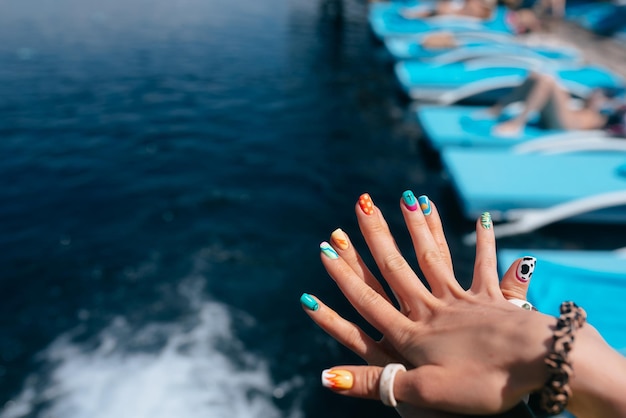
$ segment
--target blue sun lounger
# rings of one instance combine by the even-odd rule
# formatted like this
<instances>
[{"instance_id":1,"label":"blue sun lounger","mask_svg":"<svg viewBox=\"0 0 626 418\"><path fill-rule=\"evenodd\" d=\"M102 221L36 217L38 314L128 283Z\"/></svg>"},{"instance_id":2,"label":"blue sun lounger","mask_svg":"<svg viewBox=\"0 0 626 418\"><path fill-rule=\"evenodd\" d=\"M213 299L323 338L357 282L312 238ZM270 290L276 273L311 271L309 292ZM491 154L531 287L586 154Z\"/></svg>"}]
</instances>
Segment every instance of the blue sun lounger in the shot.
<instances>
[{"instance_id":1,"label":"blue sun lounger","mask_svg":"<svg viewBox=\"0 0 626 418\"><path fill-rule=\"evenodd\" d=\"M433 150L440 151L449 146L478 147L497 147L508 148L514 145L546 136L562 133L562 131L553 131L541 129L528 124L519 135L514 137L499 137L492 132L497 123L497 119L485 116L487 107L460 106L419 106L416 112L417 117L425 139Z\"/></svg>"},{"instance_id":2,"label":"blue sun lounger","mask_svg":"<svg viewBox=\"0 0 626 418\"><path fill-rule=\"evenodd\" d=\"M420 60L440 64L445 64L465 61L469 59L484 57L501 57L505 56L524 57L536 60L558 61L570 64L580 64L584 60L580 50L563 46L554 47L535 45L527 45L513 39L490 39L469 34L456 38L457 46L449 48L427 48L422 45L421 39L413 37L389 37L384 40L386 49L395 60Z\"/></svg>"},{"instance_id":3,"label":"blue sun lounger","mask_svg":"<svg viewBox=\"0 0 626 418\"><path fill-rule=\"evenodd\" d=\"M489 211L495 221L507 221L520 222L522 231L528 231L552 222L567 221L626 223L626 152L587 152L546 155L539 153L520 154L501 149L487 148L467 148L449 147L441 151L442 164L449 177L458 197L463 213L468 219L473 220L485 211Z\"/></svg>"},{"instance_id":4,"label":"blue sun lounger","mask_svg":"<svg viewBox=\"0 0 626 418\"><path fill-rule=\"evenodd\" d=\"M493 17L485 20L468 17L446 16L440 16L418 19L405 18L402 14L402 10L408 9L405 4L389 3L375 3L370 6L368 17L369 23L373 33L380 39L392 36L403 36L421 34L441 30L470 32L468 31L503 33L511 34L512 30L506 22L507 7L497 7L494 11Z\"/></svg>"},{"instance_id":5,"label":"blue sun lounger","mask_svg":"<svg viewBox=\"0 0 626 418\"><path fill-rule=\"evenodd\" d=\"M589 323L594 326L611 346L626 355L626 327L623 306L626 299L626 251L569 251L555 250L505 249L498 252L499 266L502 274L517 258L530 255L537 258L537 266L533 274L528 293L528 300L541 312L555 316L559 315L558 308L561 302L567 300L574 301L586 310Z\"/></svg>"},{"instance_id":6,"label":"blue sun lounger","mask_svg":"<svg viewBox=\"0 0 626 418\"><path fill-rule=\"evenodd\" d=\"M487 115L487 107L470 106L442 106L422 105L417 108L416 116L424 135L424 139L432 149L438 152L447 147L489 147L507 149L515 147L521 147L523 143L529 149L525 152L556 152L567 148L571 149L584 150L586 146L597 148L601 143L607 149L623 149L626 145L626 141L613 139L609 144L607 133L603 131L574 131L552 130L543 129L532 123L527 124L518 136L499 136L494 132L494 128L500 119Z\"/></svg>"},{"instance_id":7,"label":"blue sun lounger","mask_svg":"<svg viewBox=\"0 0 626 418\"><path fill-rule=\"evenodd\" d=\"M521 84L527 78L531 71L549 72L558 77L563 87L575 96L586 97L594 87L621 88L625 84L622 78L604 68L593 66L562 65L536 60L529 60L523 57L516 59L510 58L502 59L482 58L448 64L440 64L415 61L402 61L395 64L395 73L401 88L407 96L413 99L444 104L451 104L470 98L483 103L491 103L501 96L504 90L509 90Z\"/></svg>"}]
</instances>

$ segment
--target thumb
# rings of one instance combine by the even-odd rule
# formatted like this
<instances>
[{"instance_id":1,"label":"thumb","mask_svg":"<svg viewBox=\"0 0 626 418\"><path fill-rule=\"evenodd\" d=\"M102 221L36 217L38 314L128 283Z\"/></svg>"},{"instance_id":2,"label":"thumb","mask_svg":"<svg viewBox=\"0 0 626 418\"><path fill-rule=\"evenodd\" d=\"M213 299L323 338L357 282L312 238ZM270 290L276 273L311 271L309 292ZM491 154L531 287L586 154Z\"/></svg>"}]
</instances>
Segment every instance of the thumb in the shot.
<instances>
[{"instance_id":1,"label":"thumb","mask_svg":"<svg viewBox=\"0 0 626 418\"><path fill-rule=\"evenodd\" d=\"M376 366L342 366L344 365L323 370L321 378L322 385L340 394L355 397L373 399L379 399L379 381L383 368Z\"/></svg>"},{"instance_id":2,"label":"thumb","mask_svg":"<svg viewBox=\"0 0 626 418\"><path fill-rule=\"evenodd\" d=\"M407 371L399 370L389 379L389 375L383 376L384 367L374 366L346 366L333 367L322 372L322 384L333 391L343 395L354 397L380 400L384 398L409 403L415 406L425 406L439 403L447 392L445 379L438 366L427 365ZM381 387L384 393L381 399ZM381 386L381 376L383 384Z\"/></svg>"},{"instance_id":3,"label":"thumb","mask_svg":"<svg viewBox=\"0 0 626 418\"><path fill-rule=\"evenodd\" d=\"M530 256L526 256L516 260L509 268L503 277L500 283L500 287L503 295L507 300L513 300L515 299L525 301L527 300L527 294L531 278L533 274L536 264L536 258Z\"/></svg>"},{"instance_id":4,"label":"thumb","mask_svg":"<svg viewBox=\"0 0 626 418\"><path fill-rule=\"evenodd\" d=\"M425 365L406 371L397 371L390 380L383 370L396 364L391 364L384 368L373 366L340 366L322 371L322 384L336 392L347 396L371 399L395 399L397 404L386 402L390 406L395 406L399 412L406 411L412 412L407 417L423 417L432 416L421 413L423 408L465 415L492 415L513 408L520 398L504 391L503 386L496 380L485 378L478 389L474 377L470 377L463 371L457 371L436 365ZM437 415L438 418L453 418L447 414Z\"/></svg>"}]
</instances>

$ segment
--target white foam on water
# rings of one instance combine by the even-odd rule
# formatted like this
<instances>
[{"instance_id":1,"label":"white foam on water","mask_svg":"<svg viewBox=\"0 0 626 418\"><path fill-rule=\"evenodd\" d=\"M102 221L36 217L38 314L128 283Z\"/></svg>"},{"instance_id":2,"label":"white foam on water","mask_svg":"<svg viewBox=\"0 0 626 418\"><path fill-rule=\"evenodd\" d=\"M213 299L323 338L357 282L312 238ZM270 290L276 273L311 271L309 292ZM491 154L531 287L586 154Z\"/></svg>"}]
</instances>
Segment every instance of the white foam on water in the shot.
<instances>
[{"instance_id":1,"label":"white foam on water","mask_svg":"<svg viewBox=\"0 0 626 418\"><path fill-rule=\"evenodd\" d=\"M21 393L0 410L0 418L44 417L49 418L244 418L302 417L296 405L291 412L281 411L272 401L272 397L281 397L288 391L301 389L303 383L297 376L287 382L273 384L266 361L246 351L233 335L232 328L233 314L225 304L213 301L201 301L197 297L189 302L195 308L193 317L183 323L152 323L134 331L123 318L118 318L100 333L98 347L90 349L72 341L72 331L60 336L40 354L41 359L53 369L48 377L32 376L27 380ZM196 283L188 281L183 293L199 295ZM156 350L136 349L156 341L160 341Z\"/></svg>"}]
</instances>

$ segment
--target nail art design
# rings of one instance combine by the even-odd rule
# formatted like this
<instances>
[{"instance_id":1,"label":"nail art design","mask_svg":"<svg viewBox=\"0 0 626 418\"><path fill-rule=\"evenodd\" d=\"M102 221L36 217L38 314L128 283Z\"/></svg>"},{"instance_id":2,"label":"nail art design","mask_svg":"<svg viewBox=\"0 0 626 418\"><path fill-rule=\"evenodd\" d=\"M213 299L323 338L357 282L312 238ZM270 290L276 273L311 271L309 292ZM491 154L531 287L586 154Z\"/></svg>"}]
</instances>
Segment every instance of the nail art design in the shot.
<instances>
[{"instance_id":1,"label":"nail art design","mask_svg":"<svg viewBox=\"0 0 626 418\"><path fill-rule=\"evenodd\" d=\"M349 246L349 243L347 237L345 233L342 229L338 228L336 230L332 232L331 237L332 242L339 248L342 250L346 250Z\"/></svg>"},{"instance_id":2,"label":"nail art design","mask_svg":"<svg viewBox=\"0 0 626 418\"><path fill-rule=\"evenodd\" d=\"M408 210L413 211L417 210L418 204L417 206L417 201L412 191L411 190L407 190L403 192L402 196L402 200L405 206Z\"/></svg>"},{"instance_id":3,"label":"nail art design","mask_svg":"<svg viewBox=\"0 0 626 418\"><path fill-rule=\"evenodd\" d=\"M319 305L315 299L310 295L306 293L303 293L300 299L301 304L310 310L315 311L319 310Z\"/></svg>"},{"instance_id":4,"label":"nail art design","mask_svg":"<svg viewBox=\"0 0 626 418\"><path fill-rule=\"evenodd\" d=\"M481 214L480 222L483 228L486 229L490 229L492 225L492 221L491 216L489 212L485 212Z\"/></svg>"},{"instance_id":5,"label":"nail art design","mask_svg":"<svg viewBox=\"0 0 626 418\"><path fill-rule=\"evenodd\" d=\"M322 383L325 387L336 390L340 390L351 389L353 385L353 377L352 373L346 370L332 369L327 369L322 372Z\"/></svg>"},{"instance_id":6,"label":"nail art design","mask_svg":"<svg viewBox=\"0 0 626 418\"><path fill-rule=\"evenodd\" d=\"M431 214L432 212L431 204L429 198L425 195L421 195L423 196L418 197L418 202L423 213L423 214L427 216Z\"/></svg>"},{"instance_id":7,"label":"nail art design","mask_svg":"<svg viewBox=\"0 0 626 418\"><path fill-rule=\"evenodd\" d=\"M528 256L524 256L520 262L516 271L516 277L519 281L523 283L527 283L531 278L535 268L536 264L536 258Z\"/></svg>"},{"instance_id":8,"label":"nail art design","mask_svg":"<svg viewBox=\"0 0 626 418\"><path fill-rule=\"evenodd\" d=\"M373 201L368 193L364 193L359 197L359 201L358 202L361 209L366 215L370 215L374 213L373 205Z\"/></svg>"},{"instance_id":9,"label":"nail art design","mask_svg":"<svg viewBox=\"0 0 626 418\"><path fill-rule=\"evenodd\" d=\"M324 241L320 245L320 249L324 255L331 259L338 259L339 257L338 253L330 246L330 244Z\"/></svg>"}]
</instances>

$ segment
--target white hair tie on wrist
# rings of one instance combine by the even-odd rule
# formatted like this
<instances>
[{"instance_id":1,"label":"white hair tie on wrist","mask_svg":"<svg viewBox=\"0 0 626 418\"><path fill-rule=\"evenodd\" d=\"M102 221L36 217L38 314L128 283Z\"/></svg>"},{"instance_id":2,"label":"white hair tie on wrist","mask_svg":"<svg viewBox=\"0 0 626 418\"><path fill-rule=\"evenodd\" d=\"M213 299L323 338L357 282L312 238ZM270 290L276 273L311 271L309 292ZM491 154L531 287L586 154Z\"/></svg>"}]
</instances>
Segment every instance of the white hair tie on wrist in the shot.
<instances>
[{"instance_id":1,"label":"white hair tie on wrist","mask_svg":"<svg viewBox=\"0 0 626 418\"><path fill-rule=\"evenodd\" d=\"M537 310L531 303L525 300L514 298L510 299L507 299L509 302L523 309L528 310Z\"/></svg>"},{"instance_id":2,"label":"white hair tie on wrist","mask_svg":"<svg viewBox=\"0 0 626 418\"><path fill-rule=\"evenodd\" d=\"M402 371L407 371L404 365L397 363L392 363L385 366L381 374L379 384L379 391L381 400L384 405L392 407L397 407L397 402L394 395L394 382L397 372Z\"/></svg>"}]
</instances>

